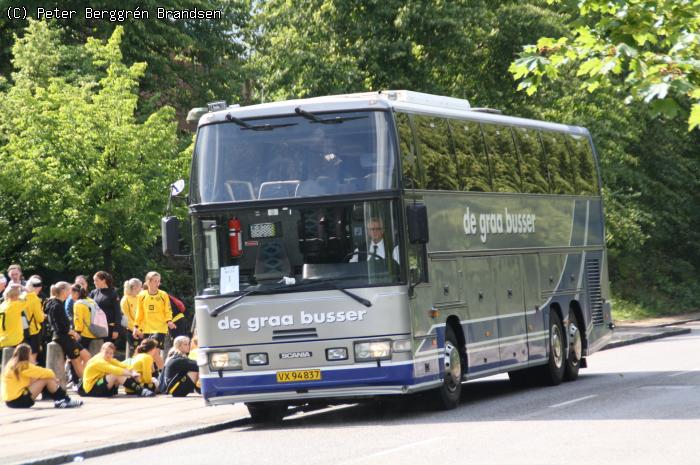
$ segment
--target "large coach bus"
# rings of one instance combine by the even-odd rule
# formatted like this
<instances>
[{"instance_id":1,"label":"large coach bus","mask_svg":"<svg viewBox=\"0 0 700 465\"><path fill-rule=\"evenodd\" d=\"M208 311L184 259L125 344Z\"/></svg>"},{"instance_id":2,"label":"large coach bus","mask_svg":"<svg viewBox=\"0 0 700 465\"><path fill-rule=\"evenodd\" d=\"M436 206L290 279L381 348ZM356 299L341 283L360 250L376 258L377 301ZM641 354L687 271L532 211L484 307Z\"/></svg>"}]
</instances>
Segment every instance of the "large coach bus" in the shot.
<instances>
[{"instance_id":1,"label":"large coach bus","mask_svg":"<svg viewBox=\"0 0 700 465\"><path fill-rule=\"evenodd\" d=\"M335 402L424 391L442 409L458 405L462 382L507 371L514 382L535 381L553 385L576 378L587 357L601 347L612 333L603 212L597 160L590 135L585 128L505 116L473 107L465 100L406 91L385 91L270 103L243 107L221 105L200 118L191 173L189 201L196 282L196 315L202 395L209 405L246 402L254 421L267 421L283 417L291 405ZM164 244L173 244L174 232L165 222Z\"/></svg>"}]
</instances>

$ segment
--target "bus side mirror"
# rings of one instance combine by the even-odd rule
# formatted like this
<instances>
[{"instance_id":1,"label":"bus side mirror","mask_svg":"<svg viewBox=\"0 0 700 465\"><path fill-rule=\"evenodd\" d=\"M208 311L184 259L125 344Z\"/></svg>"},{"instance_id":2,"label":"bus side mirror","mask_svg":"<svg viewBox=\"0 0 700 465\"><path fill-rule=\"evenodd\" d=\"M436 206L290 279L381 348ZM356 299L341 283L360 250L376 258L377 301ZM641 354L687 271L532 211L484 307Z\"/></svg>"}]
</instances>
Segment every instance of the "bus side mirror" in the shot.
<instances>
[{"instance_id":1,"label":"bus side mirror","mask_svg":"<svg viewBox=\"0 0 700 465\"><path fill-rule=\"evenodd\" d=\"M162 249L164 255L169 256L179 255L180 251L179 243L180 239L179 230L179 218L172 216L168 216L161 219Z\"/></svg>"},{"instance_id":2,"label":"bus side mirror","mask_svg":"<svg viewBox=\"0 0 700 465\"><path fill-rule=\"evenodd\" d=\"M412 244L427 244L429 240L427 209L424 204L409 204L406 208L406 213L408 230L409 242Z\"/></svg>"}]
</instances>

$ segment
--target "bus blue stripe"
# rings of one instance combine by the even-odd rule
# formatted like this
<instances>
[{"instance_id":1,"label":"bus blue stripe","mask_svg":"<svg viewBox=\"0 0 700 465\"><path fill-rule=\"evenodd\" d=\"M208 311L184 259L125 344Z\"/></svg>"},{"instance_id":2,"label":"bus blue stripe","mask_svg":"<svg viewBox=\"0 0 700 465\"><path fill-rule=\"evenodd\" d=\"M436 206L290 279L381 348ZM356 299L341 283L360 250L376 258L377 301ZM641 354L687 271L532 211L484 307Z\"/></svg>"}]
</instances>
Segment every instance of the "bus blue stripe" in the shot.
<instances>
[{"instance_id":1,"label":"bus blue stripe","mask_svg":"<svg viewBox=\"0 0 700 465\"><path fill-rule=\"evenodd\" d=\"M240 376L230 376L218 378L202 378L202 393L205 398L266 392L291 391L301 389L327 389L336 387L369 386L411 385L421 381L413 378L413 368L412 364L394 366L362 368L358 369L322 371L322 381L283 383L277 383L275 374Z\"/></svg>"}]
</instances>

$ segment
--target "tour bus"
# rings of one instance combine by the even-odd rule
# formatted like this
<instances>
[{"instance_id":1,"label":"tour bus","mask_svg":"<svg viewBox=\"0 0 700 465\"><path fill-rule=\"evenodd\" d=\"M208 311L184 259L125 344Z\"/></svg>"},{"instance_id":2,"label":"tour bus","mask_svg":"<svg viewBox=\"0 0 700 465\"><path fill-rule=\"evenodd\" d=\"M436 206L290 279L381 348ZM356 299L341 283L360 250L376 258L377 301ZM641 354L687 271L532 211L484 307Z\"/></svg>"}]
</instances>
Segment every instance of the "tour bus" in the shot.
<instances>
[{"instance_id":1,"label":"tour bus","mask_svg":"<svg viewBox=\"0 0 700 465\"><path fill-rule=\"evenodd\" d=\"M445 409L457 407L463 382L507 371L513 383L535 382L553 385L576 379L588 356L605 344L612 334L603 209L597 159L589 132L584 128L501 115L498 111L471 107L467 100L401 90L341 95L241 106L215 102L199 120L188 197L192 231L201 389L207 405L245 402L254 421L281 420L290 406L337 403L426 391L422 397ZM163 220L164 251L177 251L177 221L169 217Z\"/></svg>"}]
</instances>

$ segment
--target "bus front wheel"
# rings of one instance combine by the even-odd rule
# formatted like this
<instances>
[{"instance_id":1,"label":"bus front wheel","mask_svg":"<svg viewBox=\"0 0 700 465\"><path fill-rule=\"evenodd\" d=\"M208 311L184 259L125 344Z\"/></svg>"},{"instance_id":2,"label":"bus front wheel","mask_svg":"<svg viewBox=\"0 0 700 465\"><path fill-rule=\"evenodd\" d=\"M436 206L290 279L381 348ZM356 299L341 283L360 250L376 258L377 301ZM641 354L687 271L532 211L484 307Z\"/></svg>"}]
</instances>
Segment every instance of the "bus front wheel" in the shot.
<instances>
[{"instance_id":1,"label":"bus front wheel","mask_svg":"<svg viewBox=\"0 0 700 465\"><path fill-rule=\"evenodd\" d=\"M455 334L451 327L446 326L445 343L444 374L443 384L435 393L435 403L437 408L444 410L455 409L458 405L460 400L461 392L462 365L458 342Z\"/></svg>"},{"instance_id":2,"label":"bus front wheel","mask_svg":"<svg viewBox=\"0 0 700 465\"><path fill-rule=\"evenodd\" d=\"M281 422L288 409L287 405L283 403L269 402L263 402L259 403L246 403L252 422L257 424L274 423Z\"/></svg>"}]
</instances>

